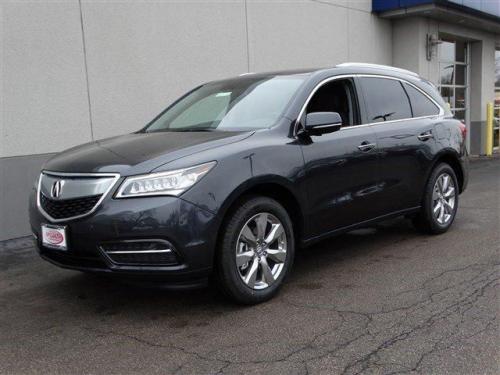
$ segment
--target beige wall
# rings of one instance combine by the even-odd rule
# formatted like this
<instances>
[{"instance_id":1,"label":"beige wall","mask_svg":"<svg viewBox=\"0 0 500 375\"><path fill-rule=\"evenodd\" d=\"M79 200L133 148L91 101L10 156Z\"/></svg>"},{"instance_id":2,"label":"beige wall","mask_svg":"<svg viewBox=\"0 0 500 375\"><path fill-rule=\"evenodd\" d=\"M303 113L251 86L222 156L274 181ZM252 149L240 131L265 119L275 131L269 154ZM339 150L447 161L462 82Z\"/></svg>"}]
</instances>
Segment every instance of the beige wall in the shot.
<instances>
[{"instance_id":1,"label":"beige wall","mask_svg":"<svg viewBox=\"0 0 500 375\"><path fill-rule=\"evenodd\" d=\"M215 0L153 1L37 0L33 1L3 0L0 4L1 115L0 120L0 211L13 214L0 222L0 240L29 234L25 201L33 180L42 163L53 153L84 142L129 132L140 128L179 95L202 82L252 71L331 66L341 62L352 61L391 64L416 71L436 83L439 75L435 56L430 63L425 58L425 34L445 32L472 40L473 61L482 61L473 68L474 95L471 99L472 106L471 119L481 126L484 116L483 106L494 97L494 46L500 42L499 36L458 26L421 18L390 21L371 14L371 0Z\"/></svg>"},{"instance_id":2,"label":"beige wall","mask_svg":"<svg viewBox=\"0 0 500 375\"><path fill-rule=\"evenodd\" d=\"M434 49L433 57L429 62L426 57L426 34L432 34L436 35L445 34L449 36L469 41L471 46L470 61L469 94L469 105L470 111L467 125L469 129L468 134L468 143L469 151L474 154L480 154L484 152L484 143L486 112L486 103L494 101L495 63L494 55L499 36L491 33L421 17L395 19L393 25L393 62L395 66L409 69L418 73L436 84L439 84L439 72L437 48Z\"/></svg>"},{"instance_id":3,"label":"beige wall","mask_svg":"<svg viewBox=\"0 0 500 375\"><path fill-rule=\"evenodd\" d=\"M83 2L83 10L89 77L89 81L94 134L96 139L137 130L175 99L189 89L205 81L236 75L247 71L247 56L244 6L242 2L220 2L216 4L208 2L191 2L177 3L173 2L97 3Z\"/></svg>"},{"instance_id":4,"label":"beige wall","mask_svg":"<svg viewBox=\"0 0 500 375\"><path fill-rule=\"evenodd\" d=\"M247 72L291 68L332 66L337 63L352 60L390 64L392 60L391 23L371 14L371 0L267 1L248 0L218 1L81 1L81 9L78 0L50 1L7 1L2 2L3 87L2 94L4 98L2 120L4 130L1 140L0 157L5 157L56 152L81 143L132 131L141 127L171 101L195 85L202 82Z\"/></svg>"},{"instance_id":5,"label":"beige wall","mask_svg":"<svg viewBox=\"0 0 500 375\"><path fill-rule=\"evenodd\" d=\"M0 211L14 213L0 224L0 240L28 234L26 205L22 206L31 187L26 181L33 180L43 161L53 153L84 142L129 132L138 129L178 96L199 83L246 72L294 68L331 66L341 62L352 61L391 64L413 70L436 82L439 74L435 58L429 63L425 57L425 34L443 32L474 40L472 61L480 61L471 72L474 85L471 119L481 126L484 116L483 105L494 98L494 46L500 42L500 37L488 33L422 18L389 21L371 14L371 0L218 0L182 1L164 0L150 1L38 0L33 1L3 0L0 4L1 115L0 120Z\"/></svg>"},{"instance_id":6,"label":"beige wall","mask_svg":"<svg viewBox=\"0 0 500 375\"><path fill-rule=\"evenodd\" d=\"M2 111L3 136L0 142L0 157L51 152L74 144L78 141L83 142L90 140L89 114L85 78L79 7L77 1L55 2L15 2L1 2L2 50L2 88L3 106Z\"/></svg>"},{"instance_id":7,"label":"beige wall","mask_svg":"<svg viewBox=\"0 0 500 375\"><path fill-rule=\"evenodd\" d=\"M51 154L84 142L129 132L140 128L177 97L199 83L251 71L330 66L340 62L356 61L392 64L392 27L390 21L381 19L371 14L371 0L310 0L270 1L248 0L152 1L38 0L34 1L2 0L0 4L2 54L0 140L0 211L13 214L0 222L0 240L29 234L27 218L27 196L39 167Z\"/></svg>"}]
</instances>

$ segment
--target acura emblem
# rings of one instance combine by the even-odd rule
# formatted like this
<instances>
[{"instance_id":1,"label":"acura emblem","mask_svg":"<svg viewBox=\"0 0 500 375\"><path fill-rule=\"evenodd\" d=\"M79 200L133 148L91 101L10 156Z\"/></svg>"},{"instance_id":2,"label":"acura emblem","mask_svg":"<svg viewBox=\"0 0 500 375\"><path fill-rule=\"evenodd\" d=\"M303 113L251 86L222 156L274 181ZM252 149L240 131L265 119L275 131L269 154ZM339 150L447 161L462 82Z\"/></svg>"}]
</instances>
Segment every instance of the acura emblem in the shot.
<instances>
[{"instance_id":1,"label":"acura emblem","mask_svg":"<svg viewBox=\"0 0 500 375\"><path fill-rule=\"evenodd\" d=\"M63 187L65 182L64 180L58 180L54 182L51 189L51 196L54 198L59 198L62 192Z\"/></svg>"}]
</instances>

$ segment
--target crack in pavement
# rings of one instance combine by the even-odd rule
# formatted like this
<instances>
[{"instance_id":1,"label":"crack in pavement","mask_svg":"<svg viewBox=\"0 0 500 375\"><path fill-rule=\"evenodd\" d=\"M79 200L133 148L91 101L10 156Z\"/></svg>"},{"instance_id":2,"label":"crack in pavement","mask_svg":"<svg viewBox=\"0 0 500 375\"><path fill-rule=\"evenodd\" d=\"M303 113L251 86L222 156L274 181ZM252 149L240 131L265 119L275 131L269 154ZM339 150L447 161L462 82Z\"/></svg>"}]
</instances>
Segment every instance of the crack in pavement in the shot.
<instances>
[{"instance_id":1,"label":"crack in pavement","mask_svg":"<svg viewBox=\"0 0 500 375\"><path fill-rule=\"evenodd\" d=\"M299 309L329 311L340 320L302 343L271 340L252 342L244 342L237 345L219 346L204 352L169 343L152 341L141 336L112 331L105 331L88 327L82 328L96 334L113 335L152 347L175 350L189 357L175 369L174 374L181 373L187 364L196 367L196 361L210 362L212 366L217 368L216 372L221 374L233 370L238 371L234 366L290 363L299 364L305 373L313 372L318 363L325 359L329 361L333 359L342 364L339 374L362 374L370 370L397 374L424 371L426 359L440 352L445 352L459 340L463 345L468 345L466 340L495 327L496 312L492 311L492 315L469 333L461 336L461 330L468 321L465 317L476 305L488 289L496 289L499 280L498 264L477 263L461 267L445 270L425 280L420 287L398 293L395 298L414 293L425 293L424 297L415 302L372 311L343 310L339 306L295 301L290 298L281 298L284 304ZM405 342L410 341L406 346L411 347L411 340L423 340L427 341L421 351L413 354L414 358L407 363L387 360L392 349ZM251 347L270 345L289 347L284 354L273 358L245 359L245 353ZM461 277L440 287L440 282L452 274ZM440 330L447 333L442 335L430 334L433 327L444 323ZM393 323L384 328L382 316L389 316ZM233 359L223 356L230 348L238 358ZM368 344L365 350L359 350L358 346L364 347ZM381 320L382 327L377 327Z\"/></svg>"},{"instance_id":2,"label":"crack in pavement","mask_svg":"<svg viewBox=\"0 0 500 375\"><path fill-rule=\"evenodd\" d=\"M259 306L243 307L232 305L209 291L173 293L134 287L58 269L39 259L28 237L0 244L0 373L79 373L244 374L413 374L500 374L498 315L500 311L499 290L500 242L498 198L498 160L471 164L471 183L466 193L460 196L460 210L452 229L443 235L432 237L417 235L406 220L393 221L322 242L306 252L297 252L297 261L290 280L276 298Z\"/></svg>"}]
</instances>

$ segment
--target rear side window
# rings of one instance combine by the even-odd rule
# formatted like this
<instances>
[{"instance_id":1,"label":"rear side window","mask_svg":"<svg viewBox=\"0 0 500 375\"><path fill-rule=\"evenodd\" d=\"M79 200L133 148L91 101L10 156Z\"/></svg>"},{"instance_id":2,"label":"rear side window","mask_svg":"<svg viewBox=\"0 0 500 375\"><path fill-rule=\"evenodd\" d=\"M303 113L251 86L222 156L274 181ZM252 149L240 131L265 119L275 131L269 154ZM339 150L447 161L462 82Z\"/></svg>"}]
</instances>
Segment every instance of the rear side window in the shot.
<instances>
[{"instance_id":1,"label":"rear side window","mask_svg":"<svg viewBox=\"0 0 500 375\"><path fill-rule=\"evenodd\" d=\"M410 100L413 114L413 117L417 117L437 115L440 113L439 108L426 96L421 92L412 86L406 83L402 83L407 93Z\"/></svg>"},{"instance_id":2,"label":"rear side window","mask_svg":"<svg viewBox=\"0 0 500 375\"><path fill-rule=\"evenodd\" d=\"M379 122L410 118L412 117L411 109L409 99L399 80L381 78L363 77L361 81L367 104L369 122Z\"/></svg>"}]
</instances>

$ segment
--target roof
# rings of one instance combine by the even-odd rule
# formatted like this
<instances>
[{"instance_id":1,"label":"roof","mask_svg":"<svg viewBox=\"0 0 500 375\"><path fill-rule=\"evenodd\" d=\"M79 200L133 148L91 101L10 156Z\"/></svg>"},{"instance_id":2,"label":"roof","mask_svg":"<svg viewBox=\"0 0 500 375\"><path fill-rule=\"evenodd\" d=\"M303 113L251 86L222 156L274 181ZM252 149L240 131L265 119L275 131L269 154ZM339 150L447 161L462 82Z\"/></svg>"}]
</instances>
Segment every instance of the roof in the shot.
<instances>
[{"instance_id":1,"label":"roof","mask_svg":"<svg viewBox=\"0 0 500 375\"><path fill-rule=\"evenodd\" d=\"M375 64L354 62L347 62L339 64L332 67L314 68L307 69L287 70L255 73L251 72L242 74L231 79L239 79L247 77L250 79L263 79L271 77L280 76L308 75L319 74L330 74L334 73L343 74L370 74L383 73L392 75L396 74L397 75L411 76L413 78L420 78L417 73L404 69L386 65Z\"/></svg>"},{"instance_id":2,"label":"roof","mask_svg":"<svg viewBox=\"0 0 500 375\"><path fill-rule=\"evenodd\" d=\"M353 68L365 68L383 70L387 71L400 73L410 75L417 77L418 77L418 74L412 71L407 70L405 69L394 67L386 65L374 64L366 63L346 62L348 63L344 63L336 65L336 67Z\"/></svg>"}]
</instances>

